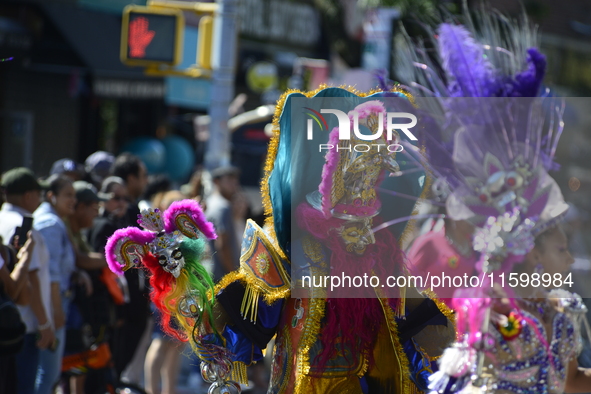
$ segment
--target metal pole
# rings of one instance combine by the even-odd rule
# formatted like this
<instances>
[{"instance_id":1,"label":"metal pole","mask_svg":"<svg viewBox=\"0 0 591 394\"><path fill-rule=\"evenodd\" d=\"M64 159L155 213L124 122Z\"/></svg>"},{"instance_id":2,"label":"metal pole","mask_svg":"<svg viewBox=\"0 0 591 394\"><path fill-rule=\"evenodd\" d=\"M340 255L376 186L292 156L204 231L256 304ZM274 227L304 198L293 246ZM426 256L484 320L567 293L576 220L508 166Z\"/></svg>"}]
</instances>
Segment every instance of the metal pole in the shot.
<instances>
[{"instance_id":1,"label":"metal pole","mask_svg":"<svg viewBox=\"0 0 591 394\"><path fill-rule=\"evenodd\" d=\"M213 74L211 88L211 101L209 114L211 119L209 130L209 139L205 156L205 167L210 170L230 163L230 137L227 123L229 119L228 108L234 96L234 68L236 63L237 33L237 0L218 0L219 9L215 15L214 26L213 67Z\"/></svg>"}]
</instances>

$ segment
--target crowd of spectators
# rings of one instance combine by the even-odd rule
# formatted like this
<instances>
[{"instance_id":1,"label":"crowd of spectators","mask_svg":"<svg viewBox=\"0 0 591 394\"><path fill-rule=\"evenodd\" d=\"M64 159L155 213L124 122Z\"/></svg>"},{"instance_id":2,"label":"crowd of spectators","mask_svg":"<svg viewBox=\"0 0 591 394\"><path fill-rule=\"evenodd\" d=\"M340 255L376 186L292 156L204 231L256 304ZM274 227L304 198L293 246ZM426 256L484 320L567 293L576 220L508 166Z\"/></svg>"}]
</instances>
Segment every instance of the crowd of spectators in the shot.
<instances>
[{"instance_id":1,"label":"crowd of spectators","mask_svg":"<svg viewBox=\"0 0 591 394\"><path fill-rule=\"evenodd\" d=\"M142 209L157 208L164 210L174 201L190 198L200 201L209 220L214 223L219 236L209 247L208 257L204 262L216 280L237 267L240 237L249 213L249 203L239 184L240 169L227 166L208 173L198 170L186 185L175 185L164 175L149 175L141 158L125 152L116 157L100 150L89 156L83 165L67 158L56 161L48 174L35 174L26 168L14 168L2 174L0 207L0 296L15 306L13 316L16 327L23 324L11 347L0 340L0 393L45 394L60 388L61 392L74 394L116 392L117 387L127 387L129 393L174 394L184 344L164 335L149 300L149 282L143 269L131 269L119 278L108 269L103 253L108 237L117 229L137 225L137 216ZM252 378L262 389L264 371L256 371ZM7 326L0 323L0 332Z\"/></svg>"}]
</instances>

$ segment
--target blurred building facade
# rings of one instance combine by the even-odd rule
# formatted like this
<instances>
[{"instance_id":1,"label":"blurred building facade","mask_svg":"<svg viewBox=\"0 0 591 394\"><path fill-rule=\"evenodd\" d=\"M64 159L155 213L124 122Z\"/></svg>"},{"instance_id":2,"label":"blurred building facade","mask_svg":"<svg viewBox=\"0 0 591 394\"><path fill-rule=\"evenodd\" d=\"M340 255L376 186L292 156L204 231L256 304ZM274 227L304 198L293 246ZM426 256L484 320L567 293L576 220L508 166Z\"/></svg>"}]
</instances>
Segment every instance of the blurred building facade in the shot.
<instances>
[{"instance_id":1,"label":"blurred building facade","mask_svg":"<svg viewBox=\"0 0 591 394\"><path fill-rule=\"evenodd\" d=\"M19 165L28 166L43 175L54 161L67 156L82 162L90 153L100 149L118 153L122 146L140 136L161 139L170 134L181 136L196 150L196 163L201 161L207 134L198 132L194 126L194 116L207 113L210 92L208 80L145 76L142 69L124 66L119 59L121 15L124 6L131 3L144 5L146 0L5 0L0 3L0 60L0 97L0 171ZM237 11L240 23L234 91L245 96L244 102L233 109L233 115L271 103L285 90L292 87L307 88L306 79L312 74L334 73L339 66L332 56L338 51L330 31L339 31L329 20L329 5L340 5L343 34L363 42L362 21L356 3L349 0L318 1L240 0ZM546 82L564 96L588 96L591 91L591 3L586 0L571 0L557 3L551 0L530 0L522 2L526 11L542 32L542 48L549 60ZM262 163L266 141L262 122L254 132L238 133L235 138L241 149L240 161L252 154ZM572 144L566 136L559 153L574 159L581 158L580 168L587 169L586 159L591 153L591 144L583 131ZM511 0L489 0L490 5L518 19L522 9L520 4ZM187 36L196 40L198 18L186 14ZM302 67L301 58L322 60L326 64L318 69ZM189 54L192 43L186 40L187 64L191 64L193 52Z\"/></svg>"},{"instance_id":2,"label":"blurred building facade","mask_svg":"<svg viewBox=\"0 0 591 394\"><path fill-rule=\"evenodd\" d=\"M141 68L124 66L119 59L122 9L129 3L145 5L145 0L7 0L0 3L0 59L6 60L0 63L0 173L19 165L28 166L40 175L45 174L56 159L68 157L81 162L91 153L100 149L117 154L121 147L138 137L161 139L172 134L185 138L197 152L197 161L201 160L199 143L193 124L194 114L207 114L209 95L209 81L178 78L146 76ZM294 60L300 57L328 57L323 45L319 14L310 3L254 0L239 1L238 11L241 24L236 72L236 94L245 93L248 97L241 110L250 110L272 99L288 87L287 82L293 71ZM263 91L253 88L246 76L252 65L266 62L275 65L276 84ZM186 13L187 28L194 36L199 19ZM251 133L261 146L267 144L261 133ZM252 153L262 157L260 146L255 146Z\"/></svg>"},{"instance_id":3,"label":"blurred building facade","mask_svg":"<svg viewBox=\"0 0 591 394\"><path fill-rule=\"evenodd\" d=\"M45 2L8 1L0 3L0 55L5 61L0 64L0 102L1 120L0 139L3 170L19 165L28 166L43 175L55 160L66 156L80 161L98 149L113 150L124 139L148 133L165 113L164 98L164 83L162 79L145 77L141 70L125 67L119 60L121 16L112 12L104 12L82 7L74 2L49 1Z\"/></svg>"}]
</instances>

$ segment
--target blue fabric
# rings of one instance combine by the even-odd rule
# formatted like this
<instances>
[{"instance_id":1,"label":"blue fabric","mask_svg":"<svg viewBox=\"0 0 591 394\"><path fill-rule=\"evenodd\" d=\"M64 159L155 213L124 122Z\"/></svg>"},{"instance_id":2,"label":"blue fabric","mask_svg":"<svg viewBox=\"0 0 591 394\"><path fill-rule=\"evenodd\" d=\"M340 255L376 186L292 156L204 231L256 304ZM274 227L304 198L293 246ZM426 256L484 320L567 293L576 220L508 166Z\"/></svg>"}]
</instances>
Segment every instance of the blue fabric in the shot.
<instances>
[{"instance_id":1,"label":"blue fabric","mask_svg":"<svg viewBox=\"0 0 591 394\"><path fill-rule=\"evenodd\" d=\"M261 349L256 346L240 331L235 329L231 326L227 325L222 334L226 340L226 347L234 354L233 361L240 361L248 365L255 361L260 361L263 357Z\"/></svg>"},{"instance_id":2,"label":"blue fabric","mask_svg":"<svg viewBox=\"0 0 591 394\"><path fill-rule=\"evenodd\" d=\"M223 344L220 338L218 338L215 334L211 333L203 336L202 341L203 343L216 345L219 346L223 346Z\"/></svg>"},{"instance_id":3,"label":"blue fabric","mask_svg":"<svg viewBox=\"0 0 591 394\"><path fill-rule=\"evenodd\" d=\"M428 356L422 352L422 350L412 337L404 343L403 348L407 356L409 362L410 376L411 379L421 391L428 391L429 378L433 373L437 371L436 365L431 363Z\"/></svg>"},{"instance_id":4,"label":"blue fabric","mask_svg":"<svg viewBox=\"0 0 591 394\"><path fill-rule=\"evenodd\" d=\"M257 325L261 325L266 328L273 328L278 325L281 314L283 307L283 301L281 300L274 302L271 306L267 305L265 301L259 298L258 304Z\"/></svg>"},{"instance_id":5,"label":"blue fabric","mask_svg":"<svg viewBox=\"0 0 591 394\"><path fill-rule=\"evenodd\" d=\"M360 384L362 392L362 393L367 394L369 393L369 388L366 377L364 376L358 379L360 379Z\"/></svg>"},{"instance_id":6,"label":"blue fabric","mask_svg":"<svg viewBox=\"0 0 591 394\"><path fill-rule=\"evenodd\" d=\"M39 362L39 349L36 345L37 339L37 334L35 333L25 334L23 347L16 357L17 380L18 394L35 394L35 379Z\"/></svg>"},{"instance_id":7,"label":"blue fabric","mask_svg":"<svg viewBox=\"0 0 591 394\"><path fill-rule=\"evenodd\" d=\"M55 336L58 341L57 349L54 351L47 349L41 350L39 354L39 363L35 383L36 388L35 393L38 394L51 394L54 387L61 375L61 369L62 361L65 345L65 327L55 330Z\"/></svg>"},{"instance_id":8,"label":"blue fabric","mask_svg":"<svg viewBox=\"0 0 591 394\"><path fill-rule=\"evenodd\" d=\"M84 320L78 306L74 303L71 303L68 310L66 314L67 315L66 322L66 327L69 329L81 329L84 324Z\"/></svg>"},{"instance_id":9,"label":"blue fabric","mask_svg":"<svg viewBox=\"0 0 591 394\"><path fill-rule=\"evenodd\" d=\"M58 342L56 350L44 349L39 352L39 363L37 371L35 386L36 386L36 394L51 394L53 388L58 381L61 375L62 358L63 358L65 348L66 332L65 326L55 330L55 337ZM68 297L62 294L62 307L66 314L69 310L72 299L71 295Z\"/></svg>"},{"instance_id":10,"label":"blue fabric","mask_svg":"<svg viewBox=\"0 0 591 394\"><path fill-rule=\"evenodd\" d=\"M34 212L34 228L41 233L44 238L50 256L49 260L50 276L51 283L59 282L60 286L62 293L70 288L70 277L75 269L75 256L74 249L69 237L65 224L49 203L45 202Z\"/></svg>"}]
</instances>

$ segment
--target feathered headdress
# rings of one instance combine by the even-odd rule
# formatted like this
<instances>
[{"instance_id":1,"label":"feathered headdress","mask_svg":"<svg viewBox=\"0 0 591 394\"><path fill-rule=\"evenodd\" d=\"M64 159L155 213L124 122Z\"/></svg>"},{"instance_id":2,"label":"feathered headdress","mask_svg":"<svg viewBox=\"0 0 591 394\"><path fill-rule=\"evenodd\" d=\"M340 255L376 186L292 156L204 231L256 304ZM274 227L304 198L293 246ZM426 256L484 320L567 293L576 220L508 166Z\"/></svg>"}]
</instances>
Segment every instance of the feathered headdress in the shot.
<instances>
[{"instance_id":1,"label":"feathered headdress","mask_svg":"<svg viewBox=\"0 0 591 394\"><path fill-rule=\"evenodd\" d=\"M309 239L327 251L327 265L312 263L323 274L343 275L354 277L369 272L377 277L405 273L404 260L392 227L376 232L375 227L392 218L407 217L411 210L400 203L397 214L392 213L393 205L382 206L383 191L390 192L394 183L401 187L413 185L422 186L412 173L408 176L403 175L407 157L396 148L402 139L396 130L388 130L389 113L412 107L406 92L385 91L366 98L353 96L337 89L326 89L318 99L295 101L289 108L295 113L297 106L307 109L337 108L348 117L339 118L338 127L332 118L326 129L329 133L318 133L310 143L298 125L300 118L281 116L291 122L281 129L282 133L291 133L291 192L291 202L298 205L293 215L298 225L291 230L295 245ZM320 370L324 370L341 345L355 358L369 350L378 330L383 310L374 288L369 287L356 292L344 287L326 291L327 312L319 334L321 346L314 365ZM387 302L395 315L404 315L404 289L395 289L388 294L393 299ZM292 281L297 283L310 264L298 254L292 260ZM350 138L341 138L342 127L348 123L351 131ZM313 145L319 142L333 148L323 152ZM402 175L398 178L388 179L387 174ZM420 189L408 193L420 194ZM348 329L343 329L345 321Z\"/></svg>"},{"instance_id":2,"label":"feathered headdress","mask_svg":"<svg viewBox=\"0 0 591 394\"><path fill-rule=\"evenodd\" d=\"M198 203L192 200L175 201L164 213L157 209L144 210L138 217L138 223L143 229L129 227L115 231L106 244L105 253L110 269L119 275L129 268L143 266L151 272L150 282L152 287L151 299L162 313L162 324L164 331L184 341L188 340L188 333L193 332L194 326L200 324L203 315L211 318L212 302L207 299L208 292L213 292L213 281L201 263L202 255L204 251L204 239L215 239L216 235L212 224L207 221Z\"/></svg>"},{"instance_id":3,"label":"feathered headdress","mask_svg":"<svg viewBox=\"0 0 591 394\"><path fill-rule=\"evenodd\" d=\"M138 217L138 223L144 230L133 227L118 230L109 238L105 250L107 261L112 271L120 275L129 268L142 265L151 272L150 283L152 287L151 298L156 306L162 313L162 326L164 331L182 341L190 341L191 346L202 362L201 368L203 379L212 384L209 392L240 392L240 385L230 379L236 376L229 351L224 347L225 340L215 328L213 310L215 300L213 279L201 263L205 249L204 239L212 240L217 238L213 224L207 221L198 203L192 199L173 202L163 214L157 209L144 210Z\"/></svg>"},{"instance_id":4,"label":"feathered headdress","mask_svg":"<svg viewBox=\"0 0 591 394\"><path fill-rule=\"evenodd\" d=\"M450 191L446 203L448 218L470 220L477 226L472 246L481 256L477 269L481 272L508 271L534 247L534 236L555 223L565 215L567 207L558 186L547 172L557 167L553 160L563 127L562 117L565 105L550 96L548 90L541 89L547 61L536 47L536 34L526 21L516 23L494 13L479 13L478 31L466 10L466 25L443 23L430 33L432 52L423 44L412 44L408 38L399 58L399 71L409 83L419 105L429 113L424 117L436 127L427 129L418 140L424 140L429 170L441 181L446 183ZM441 362L442 370L434 379L433 389L444 392L451 376L461 379L454 384L457 391L470 381L470 376L480 376L484 353L495 344L485 343L490 304L485 286L465 293L453 301L458 315L459 338L468 338L447 351Z\"/></svg>"},{"instance_id":5,"label":"feathered headdress","mask_svg":"<svg viewBox=\"0 0 591 394\"><path fill-rule=\"evenodd\" d=\"M358 152L351 148L356 143L363 142L355 137L351 139L339 140L339 128L335 126L329 135L329 144L338 148L329 151L326 156L326 162L322 172L322 179L319 189L321 196L321 208L326 218L333 216L353 220L360 220L373 217L379 213L381 203L377 196L376 188L383 178L383 172L387 170L394 174L399 172L400 168L395 159L396 152L389 151L385 146L399 142L397 131L393 132L392 140L387 140L383 135L377 140L371 142L385 145L380 151L376 149L366 152ZM374 134L378 131L384 131L387 127L387 112L382 102L376 100L366 102L355 107L349 114L351 126L364 125Z\"/></svg>"},{"instance_id":6,"label":"feathered headdress","mask_svg":"<svg viewBox=\"0 0 591 394\"><path fill-rule=\"evenodd\" d=\"M137 222L144 230L133 227L117 230L109 239L106 246L106 258L111 270L121 276L124 271L132 267L137 267L145 256L150 253L157 257L162 269L177 278L184 264L180 255L173 256L172 254L178 247L185 237L193 239L204 237L215 240L216 236L212 224L206 221L203 213L197 202L190 200L174 202L164 213L164 218L159 209L150 209L142 211L138 216Z\"/></svg>"},{"instance_id":7,"label":"feathered headdress","mask_svg":"<svg viewBox=\"0 0 591 394\"><path fill-rule=\"evenodd\" d=\"M482 13L478 21L480 28L477 32L472 21L468 16L466 25L443 23L436 30L430 32L435 53L429 52L422 44L406 46L401 64L406 60L407 65L399 71L408 78L413 91L422 97L417 99L435 121L436 127L426 129L421 138L425 143L430 169L440 181L445 180L451 192L446 201L448 216L453 219L468 219L482 228L475 239L475 249L482 252L483 258L497 268L511 255L524 256L533 245L530 239L527 248L514 246L525 242L523 232L533 236L559 220L566 212L567 206L555 181L547 173L557 167L553 160L563 127L562 116L565 107L540 88L546 68L546 60L536 47L536 33L526 23L519 25L498 15ZM504 247L495 247L502 240Z\"/></svg>"}]
</instances>

